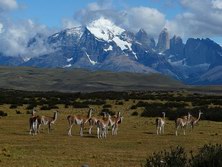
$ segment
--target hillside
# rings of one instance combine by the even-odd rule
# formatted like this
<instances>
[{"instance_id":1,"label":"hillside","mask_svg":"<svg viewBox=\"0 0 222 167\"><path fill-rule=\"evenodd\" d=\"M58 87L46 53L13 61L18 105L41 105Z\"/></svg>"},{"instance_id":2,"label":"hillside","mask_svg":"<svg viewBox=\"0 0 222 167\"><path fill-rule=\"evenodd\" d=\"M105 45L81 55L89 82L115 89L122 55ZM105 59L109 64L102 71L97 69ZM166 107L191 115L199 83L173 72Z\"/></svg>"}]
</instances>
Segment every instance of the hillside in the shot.
<instances>
[{"instance_id":1,"label":"hillside","mask_svg":"<svg viewBox=\"0 0 222 167\"><path fill-rule=\"evenodd\" d=\"M121 72L117 73L104 71L91 71L80 69L62 69L58 68L54 69L39 68L23 67L0 67L0 88L9 89L23 90L32 91L59 91L70 92L83 91L95 91L112 90L116 91L133 90L148 90L151 88L174 88L181 87L184 85L176 80L170 78L166 76L158 74L145 74L131 73Z\"/></svg>"}]
</instances>

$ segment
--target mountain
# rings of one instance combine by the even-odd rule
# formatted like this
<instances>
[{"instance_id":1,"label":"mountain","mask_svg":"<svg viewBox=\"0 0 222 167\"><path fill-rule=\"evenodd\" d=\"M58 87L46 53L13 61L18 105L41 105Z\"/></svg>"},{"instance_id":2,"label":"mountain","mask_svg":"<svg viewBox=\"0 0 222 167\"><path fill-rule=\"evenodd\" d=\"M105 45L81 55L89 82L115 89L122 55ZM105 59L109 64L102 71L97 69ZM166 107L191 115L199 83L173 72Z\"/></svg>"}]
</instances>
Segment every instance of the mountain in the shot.
<instances>
[{"instance_id":1,"label":"mountain","mask_svg":"<svg viewBox=\"0 0 222 167\"><path fill-rule=\"evenodd\" d=\"M221 84L219 77L221 74L218 69L222 66L222 47L210 39L198 39L190 38L184 43L181 37L174 35L170 40L170 35L167 29L165 28L161 31L157 43L145 30L141 29L135 33L126 30L118 26L108 19L100 18L93 21L85 26L81 26L65 29L49 36L38 34L29 40L27 44L27 48L30 52L30 55L22 55L18 57L7 57L3 55L0 55L0 65L23 66L28 66L44 68L63 68L67 69L82 68L94 71L106 70L116 72L125 72L155 74L163 74L182 81L189 84ZM37 53L39 50L39 55L31 56L31 53Z\"/></svg>"},{"instance_id":2,"label":"mountain","mask_svg":"<svg viewBox=\"0 0 222 167\"><path fill-rule=\"evenodd\" d=\"M168 31L167 28L164 28L161 32L159 36L157 45L157 49L159 52L163 52L169 49L170 47L170 36Z\"/></svg>"},{"instance_id":3,"label":"mountain","mask_svg":"<svg viewBox=\"0 0 222 167\"><path fill-rule=\"evenodd\" d=\"M31 59L23 64L23 66L46 67L55 68L53 67L70 68L85 68L93 70L107 70L119 72L123 71L141 73L160 73L169 74L175 77L175 73L165 58L154 51L155 46L155 42L153 38L149 37L145 31L141 29L137 34L127 31L117 26L109 20L101 18L92 22L85 27L82 26L64 30L48 37L45 41L45 45L50 46L54 49L54 51Z\"/></svg>"},{"instance_id":4,"label":"mountain","mask_svg":"<svg viewBox=\"0 0 222 167\"><path fill-rule=\"evenodd\" d=\"M20 56L18 57L5 56L4 54L0 53L0 65L9 66L18 66L24 62L24 61Z\"/></svg>"}]
</instances>

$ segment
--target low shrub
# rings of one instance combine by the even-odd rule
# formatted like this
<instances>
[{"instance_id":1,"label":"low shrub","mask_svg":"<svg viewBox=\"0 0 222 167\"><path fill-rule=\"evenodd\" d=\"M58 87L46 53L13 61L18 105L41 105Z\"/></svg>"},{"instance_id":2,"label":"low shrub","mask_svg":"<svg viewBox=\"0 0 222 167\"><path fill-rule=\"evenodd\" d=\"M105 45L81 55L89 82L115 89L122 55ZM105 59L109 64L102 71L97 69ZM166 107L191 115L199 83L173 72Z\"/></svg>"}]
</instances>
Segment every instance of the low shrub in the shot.
<instances>
[{"instance_id":1,"label":"low shrub","mask_svg":"<svg viewBox=\"0 0 222 167\"><path fill-rule=\"evenodd\" d=\"M16 114L23 114L18 110L16 110Z\"/></svg>"},{"instance_id":2,"label":"low shrub","mask_svg":"<svg viewBox=\"0 0 222 167\"><path fill-rule=\"evenodd\" d=\"M0 110L0 116L4 116L2 117L9 115L3 111Z\"/></svg>"},{"instance_id":3,"label":"low shrub","mask_svg":"<svg viewBox=\"0 0 222 167\"><path fill-rule=\"evenodd\" d=\"M102 106L104 107L102 108L112 108L112 105L108 104L106 104Z\"/></svg>"},{"instance_id":4,"label":"low shrub","mask_svg":"<svg viewBox=\"0 0 222 167\"><path fill-rule=\"evenodd\" d=\"M221 167L222 165L222 145L216 144L217 145L213 145L209 144L210 145L205 145L200 149L199 154L198 154L194 156L192 154L192 157L190 161L190 166L195 167Z\"/></svg>"},{"instance_id":5,"label":"low shrub","mask_svg":"<svg viewBox=\"0 0 222 167\"><path fill-rule=\"evenodd\" d=\"M144 167L185 167L187 163L187 156L184 150L184 148L178 146L175 148L171 148L170 151L168 151L164 150L164 151L158 153L154 153L152 157L151 155L146 161L146 163Z\"/></svg>"},{"instance_id":6,"label":"low shrub","mask_svg":"<svg viewBox=\"0 0 222 167\"><path fill-rule=\"evenodd\" d=\"M171 148L169 152L165 150L157 153L155 153L147 158L144 167L221 167L222 165L222 145L217 144L215 145L208 144L200 148L199 152L195 155L194 156L191 150L191 156L187 156L187 155L183 147L178 146L175 148ZM190 157L192 158L187 158Z\"/></svg>"},{"instance_id":7,"label":"low shrub","mask_svg":"<svg viewBox=\"0 0 222 167\"><path fill-rule=\"evenodd\" d=\"M140 114L136 111L135 111L130 115L134 116L138 116Z\"/></svg>"}]
</instances>

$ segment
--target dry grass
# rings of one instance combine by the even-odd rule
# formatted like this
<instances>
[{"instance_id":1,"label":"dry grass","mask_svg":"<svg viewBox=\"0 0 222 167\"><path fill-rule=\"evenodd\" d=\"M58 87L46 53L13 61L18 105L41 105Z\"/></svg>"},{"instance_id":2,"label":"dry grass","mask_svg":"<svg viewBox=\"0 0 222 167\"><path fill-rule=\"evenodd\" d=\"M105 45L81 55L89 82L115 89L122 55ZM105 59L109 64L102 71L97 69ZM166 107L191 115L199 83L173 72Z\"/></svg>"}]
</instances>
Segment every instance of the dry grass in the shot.
<instances>
[{"instance_id":1,"label":"dry grass","mask_svg":"<svg viewBox=\"0 0 222 167\"><path fill-rule=\"evenodd\" d=\"M0 110L5 110L9 116L0 118L0 166L22 166L26 167L61 166L69 166L78 167L84 164L87 164L91 167L105 167L113 166L117 167L126 166L139 167L145 162L146 158L154 152L160 151L177 145L183 146L188 152L191 150L196 151L205 144L212 143L212 144L217 143L221 144L222 132L222 123L218 122L202 121L195 128L193 132L187 132L186 136L182 135L181 131L177 137L173 134L175 130L173 121L167 121L165 129L165 135L156 136L155 131L155 118L144 118L131 116L132 111L128 110L133 103L131 100L121 105L113 105L114 101L107 101L108 104L113 104L112 110L116 111L122 111L124 118L123 122L120 126L118 135L114 136L108 135L107 139L97 139L95 133L95 129L93 129L94 136L87 135L88 127L85 128L83 137L79 137L79 127L74 126L72 131L73 136L69 137L67 134L68 124L66 118L70 113L85 113L88 109L83 109L79 110L70 108L66 109L61 105L59 108L60 113L51 133L47 134L47 128L44 126L44 131L36 136L32 136L28 134L28 119L30 116L26 114L25 106L18 108L23 114L16 114L15 110L9 109L9 105L4 105L0 106ZM52 111L42 111L38 114L53 115ZM95 106L90 106L96 109L97 112L101 110L101 107ZM96 116L98 113L94 113Z\"/></svg>"}]
</instances>

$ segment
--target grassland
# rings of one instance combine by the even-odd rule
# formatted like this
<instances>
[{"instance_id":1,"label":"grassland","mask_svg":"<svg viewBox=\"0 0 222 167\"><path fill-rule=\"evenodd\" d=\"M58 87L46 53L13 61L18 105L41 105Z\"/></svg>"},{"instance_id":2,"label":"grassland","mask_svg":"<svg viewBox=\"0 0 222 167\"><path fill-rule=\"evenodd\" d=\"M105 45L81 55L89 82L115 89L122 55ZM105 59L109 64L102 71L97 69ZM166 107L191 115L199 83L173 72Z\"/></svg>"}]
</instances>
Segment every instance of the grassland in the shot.
<instances>
[{"instance_id":1,"label":"grassland","mask_svg":"<svg viewBox=\"0 0 222 167\"><path fill-rule=\"evenodd\" d=\"M30 104L22 104L13 109L10 104L1 104L0 109L9 115L5 117L1 117L0 122L0 166L22 166L26 167L33 166L57 166L78 167L86 163L91 167L107 167L112 166L119 167L126 166L139 167L145 163L146 158L156 152L172 147L181 146L185 148L187 152L192 151L196 152L201 147L205 144L214 143L222 144L222 122L216 122L202 119L193 131L187 130L185 137L180 130L179 136L175 137L175 126L173 120L167 120L165 128L165 134L157 136L155 129L155 117L141 117L140 114L144 112L144 107L139 107L133 110L131 107L141 101L149 103L164 103L167 101L160 98L167 93L150 92L151 95L157 96L157 99L141 99L143 93L136 99L120 99L118 100L109 98L105 99L105 103L111 105L110 111L115 112L121 111L124 119L119 128L118 135L114 136L108 135L106 139L97 139L94 128L93 135L88 135L88 126L85 127L83 137L79 137L79 126L74 126L72 131L73 136L69 137L67 134L68 128L68 124L66 118L68 114L86 114L89 108L75 108L71 105L57 104L59 112L58 120L53 127L52 133L48 134L46 126L37 136L29 136L28 120L30 116L27 112L27 106ZM52 116L54 109L48 110L41 110L39 104L36 108L39 115L45 115ZM98 116L104 105L88 105L96 110L93 115ZM181 96L189 96L180 92L169 92L169 98L171 94L176 99ZM210 103L208 107L221 107L221 105ZM205 99L210 96L198 95L199 100ZM132 112L138 112L139 116L132 116ZM83 101L83 99L79 98L75 101ZM20 111L22 114L16 114L16 111ZM187 102L190 106L192 107L191 102Z\"/></svg>"},{"instance_id":2,"label":"grassland","mask_svg":"<svg viewBox=\"0 0 222 167\"><path fill-rule=\"evenodd\" d=\"M179 81L175 80L163 75L159 74L144 74L121 72L117 73L105 71L90 71L82 69L60 69L58 68L54 69L50 69L26 67L4 67L0 66L0 88L20 90L33 91L57 91L66 92L89 91L87 92L110 90L118 91L133 90L146 90L149 88L163 88L170 89L184 86Z\"/></svg>"}]
</instances>

